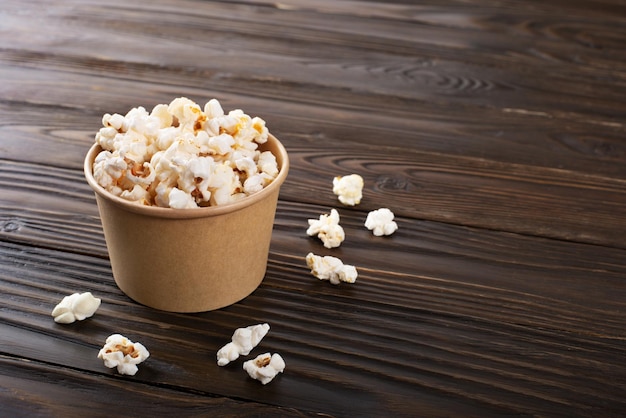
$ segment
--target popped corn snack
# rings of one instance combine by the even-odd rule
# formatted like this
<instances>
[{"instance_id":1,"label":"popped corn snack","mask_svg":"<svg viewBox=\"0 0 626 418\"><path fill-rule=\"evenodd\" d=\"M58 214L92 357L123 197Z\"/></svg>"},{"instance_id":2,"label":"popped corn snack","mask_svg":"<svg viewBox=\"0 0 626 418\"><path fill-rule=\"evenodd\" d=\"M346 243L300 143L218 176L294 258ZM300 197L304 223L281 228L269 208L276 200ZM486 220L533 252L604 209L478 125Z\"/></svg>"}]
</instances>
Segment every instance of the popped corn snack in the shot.
<instances>
[{"instance_id":1,"label":"popped corn snack","mask_svg":"<svg viewBox=\"0 0 626 418\"><path fill-rule=\"evenodd\" d=\"M339 258L331 256L319 256L309 252L306 257L307 266L311 269L311 274L321 280L329 280L332 284L336 285L342 282L353 283L357 280L358 273L355 267L351 265L345 265Z\"/></svg>"},{"instance_id":2,"label":"popped corn snack","mask_svg":"<svg viewBox=\"0 0 626 418\"><path fill-rule=\"evenodd\" d=\"M381 209L375 210L368 213L365 223L366 228L372 231L375 236L390 235L398 229L398 224L394 221L394 214L389 208L382 208Z\"/></svg>"},{"instance_id":3,"label":"popped corn snack","mask_svg":"<svg viewBox=\"0 0 626 418\"><path fill-rule=\"evenodd\" d=\"M58 323L67 324L83 320L92 316L100 306L101 302L101 298L96 298L89 292L83 293L74 293L63 298L60 303L56 305L51 314L54 318L54 321Z\"/></svg>"},{"instance_id":4,"label":"popped corn snack","mask_svg":"<svg viewBox=\"0 0 626 418\"><path fill-rule=\"evenodd\" d=\"M320 215L319 219L308 219L309 227L306 232L310 237L316 235L323 243L326 248L332 248L339 247L346 237L343 229L339 224L340 218L338 212L333 208L329 214L324 214Z\"/></svg>"},{"instance_id":5,"label":"popped corn snack","mask_svg":"<svg viewBox=\"0 0 626 418\"><path fill-rule=\"evenodd\" d=\"M282 357L277 353L270 355L270 353L264 353L251 360L244 362L243 367L248 373L251 378L258 380L264 385L272 381L275 376L284 371L286 365Z\"/></svg>"},{"instance_id":6,"label":"popped corn snack","mask_svg":"<svg viewBox=\"0 0 626 418\"><path fill-rule=\"evenodd\" d=\"M333 180L333 193L337 195L340 202L345 205L354 206L360 203L362 196L362 191L364 184L363 178L357 174L353 174L346 176L336 176Z\"/></svg>"},{"instance_id":7,"label":"popped corn snack","mask_svg":"<svg viewBox=\"0 0 626 418\"><path fill-rule=\"evenodd\" d=\"M114 195L138 204L175 208L193 208L226 204L236 201L261 190L273 181L278 173L277 160L271 152L258 150L258 145L267 142L269 132L263 119L249 116L239 109L233 110L225 114L218 100L212 99L202 108L190 99L182 97L173 100L169 105L157 104L149 114L143 107L132 108L126 115L114 114L105 114L102 119L103 126L96 135L95 140L103 149L94 160L93 175L98 184Z\"/></svg>"},{"instance_id":8,"label":"popped corn snack","mask_svg":"<svg viewBox=\"0 0 626 418\"><path fill-rule=\"evenodd\" d=\"M238 328L234 333L230 342L217 351L217 364L220 366L224 366L235 360L241 355L248 355L252 349L258 345L262 338L266 335L270 328L269 324L266 323L262 324L254 325L244 328Z\"/></svg>"},{"instance_id":9,"label":"popped corn snack","mask_svg":"<svg viewBox=\"0 0 626 418\"><path fill-rule=\"evenodd\" d=\"M123 336L119 334L113 334L108 337L104 346L98 353L98 358L103 359L105 367L112 368L117 367L118 373L126 375L135 375L138 370L137 364L142 362L150 356L149 352L141 343L134 343Z\"/></svg>"}]
</instances>

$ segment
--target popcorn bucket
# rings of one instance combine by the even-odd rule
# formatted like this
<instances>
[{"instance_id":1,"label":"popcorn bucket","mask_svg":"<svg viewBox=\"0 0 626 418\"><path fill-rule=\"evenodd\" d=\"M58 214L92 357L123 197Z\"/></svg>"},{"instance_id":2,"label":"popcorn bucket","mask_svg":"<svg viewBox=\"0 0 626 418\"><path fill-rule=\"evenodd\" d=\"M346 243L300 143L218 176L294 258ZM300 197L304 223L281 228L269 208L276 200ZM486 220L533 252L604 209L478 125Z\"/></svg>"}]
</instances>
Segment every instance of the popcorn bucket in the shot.
<instances>
[{"instance_id":1,"label":"popcorn bucket","mask_svg":"<svg viewBox=\"0 0 626 418\"><path fill-rule=\"evenodd\" d=\"M113 274L116 284L130 298L149 307L172 312L202 312L221 308L242 300L259 286L265 275L274 220L280 187L286 178L289 166L286 150L274 136L270 135L268 141L258 148L262 151L269 150L275 155L280 172L272 183L260 191L231 204L191 209L177 209L138 205L113 195L100 186L93 177L93 163L101 148L96 144L89 150L84 163L84 172L88 183L94 190L103 228Z\"/></svg>"}]
</instances>

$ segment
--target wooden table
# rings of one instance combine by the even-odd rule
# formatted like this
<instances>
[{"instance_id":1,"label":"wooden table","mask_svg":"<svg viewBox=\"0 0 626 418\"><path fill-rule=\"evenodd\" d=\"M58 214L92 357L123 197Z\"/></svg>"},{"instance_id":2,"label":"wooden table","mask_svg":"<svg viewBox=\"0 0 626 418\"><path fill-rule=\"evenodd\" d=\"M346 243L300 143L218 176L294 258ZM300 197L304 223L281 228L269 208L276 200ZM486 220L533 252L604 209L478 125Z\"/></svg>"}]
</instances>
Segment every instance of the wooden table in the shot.
<instances>
[{"instance_id":1,"label":"wooden table","mask_svg":"<svg viewBox=\"0 0 626 418\"><path fill-rule=\"evenodd\" d=\"M0 411L2 417L132 416L528 416L620 416L626 406L626 5L622 0L449 0L422 2L251 0L236 1L154 0L138 6L122 0L3 0L0 9ZM266 277L254 294L227 308L199 314L166 313L145 307L126 297L114 284L94 196L83 177L82 162L105 113L124 113L136 105L151 108L181 95L202 103L217 97L227 109L239 108L263 118L291 155L291 171L281 191ZM252 353L279 352L288 364L284 373L265 386L247 377L239 360L226 367L216 366L215 353L238 327L267 322L272 330ZM96 357L107 336L117 332L145 345L152 354L135 376L121 376ZM335 286L312 277L303 259L308 252L336 256L359 269L357 283ZM103 300L94 317L69 325L56 324L49 313L63 296L88 290ZM307 220L328 212L337 207L347 238L339 249L325 250L319 240L306 236ZM358 173L365 179L364 198L359 206L343 207L332 192L333 176ZM391 237L375 237L362 225L368 212L386 206L396 214L399 230Z\"/></svg>"}]
</instances>

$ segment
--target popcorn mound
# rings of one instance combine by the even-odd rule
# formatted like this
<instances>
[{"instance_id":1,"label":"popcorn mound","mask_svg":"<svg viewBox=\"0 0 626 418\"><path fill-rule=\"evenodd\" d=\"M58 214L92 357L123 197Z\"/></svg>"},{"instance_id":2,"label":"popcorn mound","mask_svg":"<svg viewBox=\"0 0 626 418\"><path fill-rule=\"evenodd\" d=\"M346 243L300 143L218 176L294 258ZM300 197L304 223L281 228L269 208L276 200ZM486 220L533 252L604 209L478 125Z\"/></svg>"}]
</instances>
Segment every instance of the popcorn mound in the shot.
<instances>
[{"instance_id":1,"label":"popcorn mound","mask_svg":"<svg viewBox=\"0 0 626 418\"><path fill-rule=\"evenodd\" d=\"M258 146L268 140L269 133L264 120L257 117L252 118L239 109L233 110L226 115L217 99L212 99L201 109L199 105L187 98L181 97L173 100L169 105L159 104L149 113L142 107L133 108L126 115L114 114L104 114L102 121L103 126L96 135L95 142L103 148L94 160L93 175L98 184L112 194L137 204L181 209L221 205L234 202L263 189L275 179L279 171L275 156L269 151L259 151Z\"/></svg>"}]
</instances>

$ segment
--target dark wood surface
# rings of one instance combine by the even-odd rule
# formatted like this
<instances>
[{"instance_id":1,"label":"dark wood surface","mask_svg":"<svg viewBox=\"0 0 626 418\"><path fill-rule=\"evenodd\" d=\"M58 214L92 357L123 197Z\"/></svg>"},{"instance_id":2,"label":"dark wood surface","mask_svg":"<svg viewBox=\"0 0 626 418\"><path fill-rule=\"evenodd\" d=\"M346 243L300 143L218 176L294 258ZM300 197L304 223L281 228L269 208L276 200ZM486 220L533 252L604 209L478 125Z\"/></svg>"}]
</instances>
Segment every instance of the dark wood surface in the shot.
<instances>
[{"instance_id":1,"label":"dark wood surface","mask_svg":"<svg viewBox=\"0 0 626 418\"><path fill-rule=\"evenodd\" d=\"M621 416L626 408L626 3L620 0L561 0L329 1L191 1L155 0L138 6L131 2L3 0L0 6L0 413L6 417L127 416L573 416ZM123 113L138 105L150 108L183 95L201 103L217 97L226 109L241 108L264 119L289 152L292 169L281 191L266 277L259 289L243 301L218 311L195 314L165 313L142 306L125 297L113 281L94 197L82 174L82 163L104 113ZM279 352L288 364L284 373L266 387L248 378L238 362L220 369L214 355L237 327L268 321L272 330L253 353ZM135 376L119 376L95 357L107 336L116 331L144 344L152 354ZM356 284L334 286L311 277L303 259L308 252L337 256L360 270ZM49 313L64 295L89 290L104 301L94 317L72 325L56 325ZM336 207L348 237L339 249L329 250L305 234L307 220ZM332 193L332 177L358 172L366 181L361 205L343 208ZM391 237L375 238L362 225L368 211L387 206L395 212L400 229Z\"/></svg>"}]
</instances>

